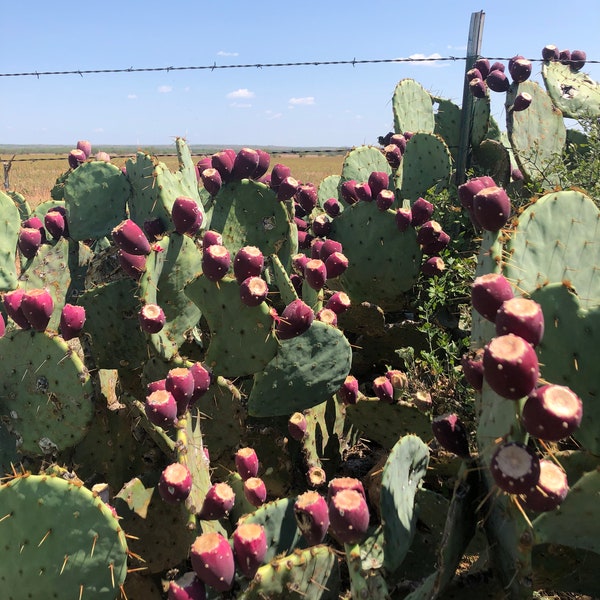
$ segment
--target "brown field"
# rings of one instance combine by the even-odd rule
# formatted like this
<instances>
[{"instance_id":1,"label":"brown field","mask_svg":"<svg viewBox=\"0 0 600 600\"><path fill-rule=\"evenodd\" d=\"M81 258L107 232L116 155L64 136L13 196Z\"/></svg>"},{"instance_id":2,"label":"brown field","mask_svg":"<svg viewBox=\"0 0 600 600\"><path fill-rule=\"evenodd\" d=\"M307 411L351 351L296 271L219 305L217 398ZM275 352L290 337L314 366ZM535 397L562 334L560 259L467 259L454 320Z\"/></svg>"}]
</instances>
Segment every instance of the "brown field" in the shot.
<instances>
[{"instance_id":1,"label":"brown field","mask_svg":"<svg viewBox=\"0 0 600 600\"><path fill-rule=\"evenodd\" d=\"M32 208L41 202L50 199L50 191L56 180L68 167L66 156L62 154L18 154L12 164L9 173L10 189L21 193L27 200ZM340 174L344 156L340 154L271 154L271 165L281 163L290 167L293 177L302 182L311 182L317 185L328 175ZM177 170L177 157L161 157L160 160L166 163L171 170ZM113 163L120 167L125 163L126 158L114 158ZM11 158L4 154L1 158L4 162ZM198 161L202 156L194 156L194 162Z\"/></svg>"}]
</instances>

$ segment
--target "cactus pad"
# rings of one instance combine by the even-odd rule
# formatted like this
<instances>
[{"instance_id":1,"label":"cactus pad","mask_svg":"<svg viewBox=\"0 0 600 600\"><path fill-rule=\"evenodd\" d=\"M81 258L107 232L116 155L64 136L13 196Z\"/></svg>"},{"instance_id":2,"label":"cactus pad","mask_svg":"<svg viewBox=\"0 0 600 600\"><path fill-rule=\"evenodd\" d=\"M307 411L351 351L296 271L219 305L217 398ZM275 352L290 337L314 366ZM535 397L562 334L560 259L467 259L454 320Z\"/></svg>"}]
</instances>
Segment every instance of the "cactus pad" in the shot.
<instances>
[{"instance_id":1,"label":"cactus pad","mask_svg":"<svg viewBox=\"0 0 600 600\"><path fill-rule=\"evenodd\" d=\"M433 133L435 126L435 120L434 116L431 96L420 84L411 79L403 79L397 84L392 99L394 119L394 128L396 133L402 134L407 131L414 132L422 132Z\"/></svg>"}]
</instances>

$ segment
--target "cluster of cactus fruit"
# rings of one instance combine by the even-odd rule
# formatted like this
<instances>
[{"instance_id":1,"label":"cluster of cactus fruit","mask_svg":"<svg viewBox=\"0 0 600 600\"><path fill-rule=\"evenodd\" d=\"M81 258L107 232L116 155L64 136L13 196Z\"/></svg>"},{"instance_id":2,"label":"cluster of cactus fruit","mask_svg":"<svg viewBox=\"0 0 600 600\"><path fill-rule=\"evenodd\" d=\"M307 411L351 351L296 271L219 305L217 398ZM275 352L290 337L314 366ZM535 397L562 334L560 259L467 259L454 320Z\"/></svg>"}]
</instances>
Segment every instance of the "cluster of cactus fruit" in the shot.
<instances>
[{"instance_id":1,"label":"cluster of cactus fruit","mask_svg":"<svg viewBox=\"0 0 600 600\"><path fill-rule=\"evenodd\" d=\"M569 577L581 551L590 565L598 565L598 526L593 516L599 484L598 375L591 356L579 347L595 335L599 296L597 260L599 210L582 191L549 191L516 217L509 197L518 177L533 181L566 142L563 120L551 90L567 83L587 92L573 97L569 115L593 114L599 104L574 52L561 58L545 50L542 72L549 94L530 81L531 63L518 55L507 67L513 83L501 83L504 68L481 59L472 75L486 86L472 106L470 150L474 168L484 173L459 186L455 195L482 239L472 291L471 351L462 358L462 372L472 387L477 408L474 437L459 415L416 398L398 349L425 344L422 334L406 316L414 311L415 286L442 273L453 243L434 216L436 192L450 188L461 109L409 80L400 80L393 95L394 131L380 139L380 147L360 146L346 154L341 174L328 176L319 186L299 181L261 149L222 150L194 163L184 139L176 139L180 168L175 172L142 151L118 168L104 152L92 158L90 142L79 142L48 200L33 211L19 193L0 194L4 250L0 255L1 323L0 463L7 476L0 484L0 581L11 598L38 597L203 599L220 597L257 598L440 598L461 588L454 575L465 552L489 555L498 582L510 598L531 598L538 578L548 587L598 594L597 583ZM367 438L376 452L368 474L351 472L347 449ZM507 92L507 137L503 137L490 115L487 89ZM434 483L449 467L442 448L461 459L451 464L455 486L445 495ZM558 544L566 567L558 570L546 548ZM527 111L514 105L530 97ZM542 124L556 135L538 135Z\"/></svg>"}]
</instances>

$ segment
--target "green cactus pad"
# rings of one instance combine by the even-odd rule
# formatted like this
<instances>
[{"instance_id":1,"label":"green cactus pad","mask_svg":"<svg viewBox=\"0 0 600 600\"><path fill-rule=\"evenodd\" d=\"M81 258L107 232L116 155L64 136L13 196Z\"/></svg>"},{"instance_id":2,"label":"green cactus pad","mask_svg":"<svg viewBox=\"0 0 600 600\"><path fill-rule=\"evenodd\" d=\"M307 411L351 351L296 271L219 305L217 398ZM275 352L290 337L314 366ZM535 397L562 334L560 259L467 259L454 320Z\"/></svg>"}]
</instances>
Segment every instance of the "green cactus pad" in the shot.
<instances>
[{"instance_id":1,"label":"green cactus pad","mask_svg":"<svg viewBox=\"0 0 600 600\"><path fill-rule=\"evenodd\" d=\"M584 72L573 70L570 65L564 65L559 62L545 62L542 66L542 76L546 90L555 106L563 113L564 117L576 119L587 118L596 118L600 116L600 85Z\"/></svg>"},{"instance_id":2,"label":"green cactus pad","mask_svg":"<svg viewBox=\"0 0 600 600\"><path fill-rule=\"evenodd\" d=\"M30 217L32 212L31 208L28 202L25 197L21 194L15 191L7 190L6 194L11 198L18 209L21 221L23 221Z\"/></svg>"},{"instance_id":3,"label":"green cactus pad","mask_svg":"<svg viewBox=\"0 0 600 600\"><path fill-rule=\"evenodd\" d=\"M227 277L215 284L201 275L185 287L185 293L200 309L208 324L211 334L210 344L206 355L205 361L215 374L230 377L250 375L264 368L277 352L277 343L272 334L271 329L273 322L268 305L264 302L256 307L248 307L241 302L239 291L239 285L235 279Z\"/></svg>"},{"instance_id":4,"label":"green cactus pad","mask_svg":"<svg viewBox=\"0 0 600 600\"><path fill-rule=\"evenodd\" d=\"M433 133L435 126L435 120L433 110L431 95L418 83L411 79L403 79L397 85L394 91L392 101L394 120L394 131L401 134L408 131L414 133L419 132Z\"/></svg>"},{"instance_id":5,"label":"green cactus pad","mask_svg":"<svg viewBox=\"0 0 600 600\"><path fill-rule=\"evenodd\" d=\"M525 177L534 180L539 180L551 185L555 183L550 176L552 167L561 156L566 141L566 129L561 111L555 107L549 97L537 83L530 81L526 81L518 85L513 83L506 95L507 129L511 145L520 169ZM511 110L515 97L522 92L526 92L532 96L532 103L527 109L520 111Z\"/></svg>"},{"instance_id":6,"label":"green cactus pad","mask_svg":"<svg viewBox=\"0 0 600 600\"><path fill-rule=\"evenodd\" d=\"M497 185L502 187L506 187L510 180L511 174L511 160L509 150L501 142L493 140L485 139L480 145L473 148L473 154L477 163L483 170L488 175L492 177Z\"/></svg>"},{"instance_id":7,"label":"green cactus pad","mask_svg":"<svg viewBox=\"0 0 600 600\"><path fill-rule=\"evenodd\" d=\"M16 265L17 243L19 234L21 218L19 211L17 207L11 198L2 192L0 192L0 237L4 242L4 246L0 247L0 290L1 292L14 290L17 286L17 276Z\"/></svg>"},{"instance_id":8,"label":"green cactus pad","mask_svg":"<svg viewBox=\"0 0 600 600\"><path fill-rule=\"evenodd\" d=\"M286 305L299 298L286 270L277 255L271 255L270 260L270 264L274 282L277 287L281 300L285 306Z\"/></svg>"},{"instance_id":9,"label":"green cactus pad","mask_svg":"<svg viewBox=\"0 0 600 600\"><path fill-rule=\"evenodd\" d=\"M389 165L382 152L377 148L370 146L360 146L350 151L346 156L343 163L340 184L346 181L353 180L359 183L367 182L372 172L384 172L391 176L391 170ZM339 203L344 204L343 199Z\"/></svg>"},{"instance_id":10,"label":"green cactus pad","mask_svg":"<svg viewBox=\"0 0 600 600\"><path fill-rule=\"evenodd\" d=\"M86 433L93 414L92 394L93 390L87 371L78 356L72 352L62 339L29 330L17 330L6 334L0 341L0 414L4 415L5 423L17 438L18 449L22 452L35 455L46 454L72 447L80 441Z\"/></svg>"},{"instance_id":11,"label":"green cactus pad","mask_svg":"<svg viewBox=\"0 0 600 600\"><path fill-rule=\"evenodd\" d=\"M340 277L341 285L354 304L366 301L375 304L386 310L398 307L401 296L413 286L419 273L422 256L414 228L410 228L403 232L399 232L395 222L395 214L392 210L380 212L374 203L360 202L353 205L333 220L331 237L342 243L345 254L349 261L349 267Z\"/></svg>"},{"instance_id":12,"label":"green cactus pad","mask_svg":"<svg viewBox=\"0 0 600 600\"><path fill-rule=\"evenodd\" d=\"M120 169L113 164L102 161L91 161L82 164L70 174L64 189L65 204L69 226L69 234L72 239L80 241L108 236L113 228L126 218L126 206L131 190L126 177Z\"/></svg>"},{"instance_id":13,"label":"green cactus pad","mask_svg":"<svg viewBox=\"0 0 600 600\"><path fill-rule=\"evenodd\" d=\"M339 200L339 187L341 179L341 175L329 175L322 180L318 188L318 202L320 207L323 208L325 202L330 198L335 198ZM344 203L340 201L340 212L343 211Z\"/></svg>"},{"instance_id":14,"label":"green cactus pad","mask_svg":"<svg viewBox=\"0 0 600 600\"><path fill-rule=\"evenodd\" d=\"M81 598L115 600L120 597L120 587L125 580L127 569L127 545L123 531L109 508L87 488L59 477L40 475L23 475L0 484L0 535L3 541L0 552L0 585L7 600L20 600L24 598Z\"/></svg>"},{"instance_id":15,"label":"green cactus pad","mask_svg":"<svg viewBox=\"0 0 600 600\"><path fill-rule=\"evenodd\" d=\"M461 111L460 107L450 100L439 97L432 97L437 109L434 116L435 120L435 126L434 133L443 139L451 153L453 160L456 160L460 138L460 133Z\"/></svg>"},{"instance_id":16,"label":"green cactus pad","mask_svg":"<svg viewBox=\"0 0 600 600\"><path fill-rule=\"evenodd\" d=\"M490 99L488 95L484 98L474 99L473 106L471 132L471 145L475 147L482 143L483 140L490 137L490 128L492 122L495 124L495 121L492 121Z\"/></svg>"},{"instance_id":17,"label":"green cactus pad","mask_svg":"<svg viewBox=\"0 0 600 600\"><path fill-rule=\"evenodd\" d=\"M341 331L336 328L321 322L314 321L308 330L296 337L280 341L279 350L263 371L257 372L254 377L254 383L248 399L248 411L251 416L263 417L289 415L324 402L337 391L350 371L352 355L350 344Z\"/></svg>"}]
</instances>

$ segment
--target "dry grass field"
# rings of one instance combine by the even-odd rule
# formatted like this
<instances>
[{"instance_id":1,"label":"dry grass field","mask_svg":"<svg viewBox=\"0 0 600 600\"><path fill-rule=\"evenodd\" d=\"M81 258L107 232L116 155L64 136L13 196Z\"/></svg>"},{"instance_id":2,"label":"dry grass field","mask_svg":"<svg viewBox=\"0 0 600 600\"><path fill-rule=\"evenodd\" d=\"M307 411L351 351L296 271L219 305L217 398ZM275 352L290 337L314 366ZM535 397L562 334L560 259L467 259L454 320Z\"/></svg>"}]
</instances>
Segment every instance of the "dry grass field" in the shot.
<instances>
[{"instance_id":1,"label":"dry grass field","mask_svg":"<svg viewBox=\"0 0 600 600\"><path fill-rule=\"evenodd\" d=\"M50 198L50 191L56 180L68 167L66 154L20 154L15 157L9 172L10 189L21 193L28 201L32 207ZM340 174L343 161L344 154L286 154L271 154L271 166L278 163L284 164L290 167L293 177L302 182L311 182L317 185L327 176L333 174ZM161 157L160 160L166 163L171 170L177 170L177 157ZM113 163L120 167L125 163L127 157L113 158ZM4 154L0 157L4 162L10 160L11 156ZM198 161L202 156L194 155L194 162Z\"/></svg>"}]
</instances>

